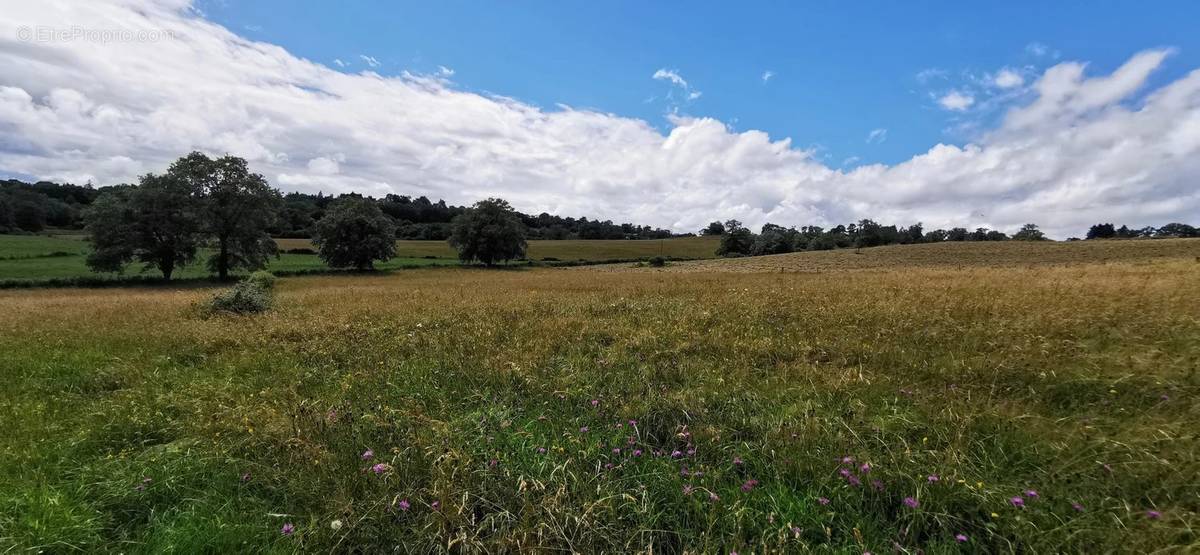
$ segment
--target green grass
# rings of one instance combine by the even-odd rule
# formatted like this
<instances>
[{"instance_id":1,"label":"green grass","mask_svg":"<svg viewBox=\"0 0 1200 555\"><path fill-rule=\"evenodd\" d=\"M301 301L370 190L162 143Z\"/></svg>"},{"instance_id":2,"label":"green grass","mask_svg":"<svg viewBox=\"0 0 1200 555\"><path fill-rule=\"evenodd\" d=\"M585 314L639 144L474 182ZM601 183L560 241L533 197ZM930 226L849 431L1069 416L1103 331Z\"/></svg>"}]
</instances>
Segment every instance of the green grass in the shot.
<instances>
[{"instance_id":1,"label":"green grass","mask_svg":"<svg viewBox=\"0 0 1200 555\"><path fill-rule=\"evenodd\" d=\"M85 263L87 243L80 237L0 235L0 286L15 286L65 284L137 283L160 275L156 269L143 270L140 265L131 265L124 274L90 272ZM708 238L683 238L657 241L531 241L530 258L541 261L548 257L564 262L622 260L645 258L658 255L660 250L675 258L700 258L711 256L716 243ZM375 265L381 270L450 265L459 264L454 252L445 241L398 241L398 257ZM316 255L281 254L279 258L271 260L267 270L281 274L312 273L329 270ZM198 279L211 276L202 262L176 270L174 277L180 279ZM312 248L308 240L278 239L281 249Z\"/></svg>"},{"instance_id":2,"label":"green grass","mask_svg":"<svg viewBox=\"0 0 1200 555\"><path fill-rule=\"evenodd\" d=\"M609 273L579 270L472 271L458 268L388 274L284 278L277 283L275 309L253 317L200 317L195 307L213 294L210 289L26 290L0 292L0 465L0 548L155 553L167 551L640 552L893 552L1178 552L1200 549L1200 459L1197 357L1200 345L1199 265L1188 256L1161 260L1034 267L908 268L832 273Z\"/></svg>"}]
</instances>

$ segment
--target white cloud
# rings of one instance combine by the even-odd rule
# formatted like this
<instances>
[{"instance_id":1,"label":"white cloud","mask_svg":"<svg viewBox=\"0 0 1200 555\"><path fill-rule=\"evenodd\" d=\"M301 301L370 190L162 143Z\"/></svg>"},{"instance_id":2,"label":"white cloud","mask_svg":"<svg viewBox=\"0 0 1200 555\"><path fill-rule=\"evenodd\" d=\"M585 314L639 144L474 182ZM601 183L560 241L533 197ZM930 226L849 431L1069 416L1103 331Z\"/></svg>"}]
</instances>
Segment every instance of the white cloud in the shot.
<instances>
[{"instance_id":1,"label":"white cloud","mask_svg":"<svg viewBox=\"0 0 1200 555\"><path fill-rule=\"evenodd\" d=\"M986 226L1012 231L1028 221L1040 224L1052 236L1078 235L1099 220L1139 226L1196 219L1200 203L1200 70L1145 92L1147 78L1170 52L1150 51L1136 55L1110 75L1086 75L1084 63L1061 63L1032 78L1028 101L966 145L939 145L896 165L870 164L841 169L828 166L821 155L755 130L739 132L712 118L674 114L665 135L643 120L566 107L546 110L516 100L462 91L437 75L344 73L295 56L274 45L241 38L189 10L183 0L167 4L145 0L11 3L0 20L0 172L78 183L112 184L163 168L190 149L245 156L254 168L284 190L422 194L460 204L488 196L504 196L520 210L638 222L691 231L712 220L735 217L756 228L764 223L831 225L865 217L896 224L923 221L927 227ZM65 25L168 30L179 38L150 43L24 43L13 40L18 26Z\"/></svg>"},{"instance_id":2,"label":"white cloud","mask_svg":"<svg viewBox=\"0 0 1200 555\"><path fill-rule=\"evenodd\" d=\"M334 58L333 63L339 67L346 67L346 63L343 60Z\"/></svg>"},{"instance_id":3,"label":"white cloud","mask_svg":"<svg viewBox=\"0 0 1200 555\"><path fill-rule=\"evenodd\" d=\"M1018 87L1024 84L1024 77L1018 72L1009 68L1003 68L994 76L992 81L995 86L1006 89Z\"/></svg>"},{"instance_id":4,"label":"white cloud","mask_svg":"<svg viewBox=\"0 0 1200 555\"><path fill-rule=\"evenodd\" d=\"M774 71L768 70L761 75L761 80L765 83L769 82L775 75Z\"/></svg>"},{"instance_id":5,"label":"white cloud","mask_svg":"<svg viewBox=\"0 0 1200 555\"><path fill-rule=\"evenodd\" d=\"M919 83L924 84L935 79L944 79L948 76L948 72L946 70L939 68L928 68L920 71L915 75L916 78Z\"/></svg>"},{"instance_id":6,"label":"white cloud","mask_svg":"<svg viewBox=\"0 0 1200 555\"><path fill-rule=\"evenodd\" d=\"M886 141L888 130L885 128L878 128L870 131L867 136L866 141L868 144L875 143L881 143Z\"/></svg>"},{"instance_id":7,"label":"white cloud","mask_svg":"<svg viewBox=\"0 0 1200 555\"><path fill-rule=\"evenodd\" d=\"M1049 53L1049 49L1046 45L1036 42L1032 42L1034 43L1029 43L1026 47L1026 52L1034 56L1039 57L1047 55Z\"/></svg>"},{"instance_id":8,"label":"white cloud","mask_svg":"<svg viewBox=\"0 0 1200 555\"><path fill-rule=\"evenodd\" d=\"M436 74L442 77L449 77L453 76L456 72L452 69L445 66L439 65Z\"/></svg>"},{"instance_id":9,"label":"white cloud","mask_svg":"<svg viewBox=\"0 0 1200 555\"><path fill-rule=\"evenodd\" d=\"M375 57L366 55L359 54L359 58L365 62L369 67L374 68L379 67L381 64Z\"/></svg>"},{"instance_id":10,"label":"white cloud","mask_svg":"<svg viewBox=\"0 0 1200 555\"><path fill-rule=\"evenodd\" d=\"M669 70L664 68L660 68L652 75L652 79L669 81L674 84L682 87L686 89L688 85L687 81L678 73L678 70Z\"/></svg>"},{"instance_id":11,"label":"white cloud","mask_svg":"<svg viewBox=\"0 0 1200 555\"><path fill-rule=\"evenodd\" d=\"M964 93L957 90L952 90L937 99L939 105L948 110L955 111L966 111L975 101L974 97L968 93Z\"/></svg>"}]
</instances>

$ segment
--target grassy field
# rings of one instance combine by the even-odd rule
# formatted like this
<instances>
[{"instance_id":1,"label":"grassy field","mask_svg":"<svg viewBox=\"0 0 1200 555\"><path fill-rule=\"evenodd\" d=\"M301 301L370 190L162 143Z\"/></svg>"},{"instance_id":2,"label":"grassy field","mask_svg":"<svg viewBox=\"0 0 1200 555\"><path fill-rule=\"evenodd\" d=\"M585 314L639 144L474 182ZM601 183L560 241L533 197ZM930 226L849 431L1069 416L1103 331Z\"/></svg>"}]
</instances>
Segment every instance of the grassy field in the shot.
<instances>
[{"instance_id":1,"label":"grassy field","mask_svg":"<svg viewBox=\"0 0 1200 555\"><path fill-rule=\"evenodd\" d=\"M7 283L24 284L74 278L120 281L122 276L114 274L95 274L85 266L86 243L81 236L28 236L0 235L0 285ZM660 241L534 241L530 243L530 256L532 260L589 261L624 260L657 256L661 250L666 256L678 258L701 258L713 256L717 241L710 238L681 238ZM417 267L454 265L458 263L455 252L443 241L398 241L398 257L376 266L384 270ZM297 254L283 254L277 259L272 259L267 270L279 273L317 272L328 268L315 255ZM211 275L201 263L177 271L176 277L186 279ZM305 239L278 239L281 249L312 248L311 243ZM136 264L124 275L147 277L158 276L157 270L142 271Z\"/></svg>"},{"instance_id":2,"label":"grassy field","mask_svg":"<svg viewBox=\"0 0 1200 555\"><path fill-rule=\"evenodd\" d=\"M700 259L713 257L719 241L718 237L686 237L664 240L529 240L527 256L532 260L556 259L563 261L600 261L605 260L647 258L659 255L684 259ZM407 257L418 257L433 256L443 258L456 258L456 252L444 241L425 241L401 240L397 243L397 255ZM306 239L276 239L281 249L312 248L311 242Z\"/></svg>"},{"instance_id":3,"label":"grassy field","mask_svg":"<svg viewBox=\"0 0 1200 555\"><path fill-rule=\"evenodd\" d=\"M452 268L369 276L308 276L280 280L275 310L253 317L201 317L195 307L212 289L0 290L0 533L0 549L139 553L260 551L461 552L918 552L1179 552L1200 549L1200 402L1200 269L1190 242L1128 243L1167 254L1091 262L1092 249L1041 264L926 263L926 249L899 246L880 270L790 273L680 272L605 272L595 268L500 271ZM1004 260L1007 245L988 243L952 252L964 260ZM725 261L726 269L758 260Z\"/></svg>"}]
</instances>

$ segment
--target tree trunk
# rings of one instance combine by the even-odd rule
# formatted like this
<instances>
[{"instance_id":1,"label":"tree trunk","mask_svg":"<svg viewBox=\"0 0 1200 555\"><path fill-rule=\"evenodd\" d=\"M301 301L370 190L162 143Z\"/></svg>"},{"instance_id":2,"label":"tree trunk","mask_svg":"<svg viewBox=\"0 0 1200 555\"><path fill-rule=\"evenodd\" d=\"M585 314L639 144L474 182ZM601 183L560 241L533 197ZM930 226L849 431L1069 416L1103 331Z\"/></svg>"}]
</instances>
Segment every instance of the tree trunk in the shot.
<instances>
[{"instance_id":1,"label":"tree trunk","mask_svg":"<svg viewBox=\"0 0 1200 555\"><path fill-rule=\"evenodd\" d=\"M229 270L228 265L228 249L227 240L223 239L219 239L219 250L217 266L219 280L224 281L228 279L228 274Z\"/></svg>"},{"instance_id":2,"label":"tree trunk","mask_svg":"<svg viewBox=\"0 0 1200 555\"><path fill-rule=\"evenodd\" d=\"M171 279L174 267L174 262L173 257L169 259L164 259L160 261L159 266L162 273L165 281L170 281Z\"/></svg>"}]
</instances>

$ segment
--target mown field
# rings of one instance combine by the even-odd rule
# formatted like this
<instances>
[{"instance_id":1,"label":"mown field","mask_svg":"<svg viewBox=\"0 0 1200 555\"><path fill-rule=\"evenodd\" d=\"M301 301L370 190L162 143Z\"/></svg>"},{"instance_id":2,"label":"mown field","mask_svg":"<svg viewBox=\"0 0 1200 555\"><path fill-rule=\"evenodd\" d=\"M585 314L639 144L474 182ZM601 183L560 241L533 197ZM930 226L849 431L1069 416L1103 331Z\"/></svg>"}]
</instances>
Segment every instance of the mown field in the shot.
<instances>
[{"instance_id":1,"label":"mown field","mask_svg":"<svg viewBox=\"0 0 1200 555\"><path fill-rule=\"evenodd\" d=\"M895 261L882 270L815 272L612 272L539 268L515 271L448 268L386 274L291 277L279 281L276 309L257 316L203 318L195 307L214 290L165 288L13 290L0 293L0 544L4 549L135 553L263 551L456 552L919 552L1182 552L1200 549L1200 402L1200 269L1189 242L1152 244L1175 245L1174 255L1048 264L929 266L915 247L913 264ZM985 259L1005 247L989 242L958 253Z\"/></svg>"},{"instance_id":2,"label":"mown field","mask_svg":"<svg viewBox=\"0 0 1200 555\"><path fill-rule=\"evenodd\" d=\"M125 274L97 274L90 271L85 264L87 244L80 236L34 236L0 235L0 286L37 284L55 280L83 279L118 282L130 276L137 278L150 278L158 275L157 269L143 270L137 265L131 266ZM585 241L530 241L529 258L538 261L584 261L625 260L657 256L661 251L665 256L677 258L701 258L713 256L717 243L715 239L698 237L651 241L629 241L607 240ZM419 267L457 265L458 261L455 253L445 241L398 241L397 257L376 266L383 270ZM284 254L270 261L268 270L282 274L316 272L328 269L315 254ZM210 276L202 263L183 268L176 273L176 277L184 279ZM311 242L305 239L278 239L281 249L312 248Z\"/></svg>"}]
</instances>

